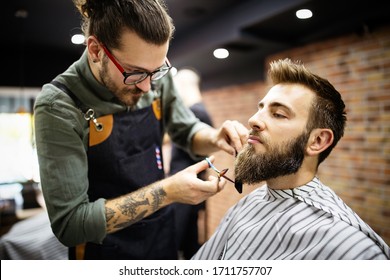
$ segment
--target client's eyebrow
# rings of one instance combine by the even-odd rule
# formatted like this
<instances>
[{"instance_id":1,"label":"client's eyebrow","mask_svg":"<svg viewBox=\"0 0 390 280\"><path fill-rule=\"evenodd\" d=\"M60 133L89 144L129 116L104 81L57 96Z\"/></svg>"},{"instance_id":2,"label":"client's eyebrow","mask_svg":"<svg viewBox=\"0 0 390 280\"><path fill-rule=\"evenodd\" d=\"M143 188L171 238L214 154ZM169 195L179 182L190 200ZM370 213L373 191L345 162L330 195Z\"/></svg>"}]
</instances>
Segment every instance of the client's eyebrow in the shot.
<instances>
[{"instance_id":1,"label":"client's eyebrow","mask_svg":"<svg viewBox=\"0 0 390 280\"><path fill-rule=\"evenodd\" d=\"M274 101L276 102L271 102L269 105L270 108L277 108L281 107L283 109L291 116L295 116L295 114L291 107L287 105L280 102L278 102ZM264 102L260 101L258 105L259 109L264 108Z\"/></svg>"}]
</instances>

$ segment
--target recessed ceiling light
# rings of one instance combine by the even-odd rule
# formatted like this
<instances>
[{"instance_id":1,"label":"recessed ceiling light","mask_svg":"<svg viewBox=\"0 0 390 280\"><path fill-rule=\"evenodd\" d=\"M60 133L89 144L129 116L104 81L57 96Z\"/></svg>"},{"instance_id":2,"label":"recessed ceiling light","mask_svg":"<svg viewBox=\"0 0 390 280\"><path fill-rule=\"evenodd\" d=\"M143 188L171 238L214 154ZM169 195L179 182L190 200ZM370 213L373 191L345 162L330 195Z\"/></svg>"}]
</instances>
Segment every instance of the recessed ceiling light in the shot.
<instances>
[{"instance_id":1,"label":"recessed ceiling light","mask_svg":"<svg viewBox=\"0 0 390 280\"><path fill-rule=\"evenodd\" d=\"M296 13L297 18L302 19L306 19L311 18L313 14L311 10L307 9L299 9L301 10L297 10Z\"/></svg>"},{"instance_id":2,"label":"recessed ceiling light","mask_svg":"<svg viewBox=\"0 0 390 280\"><path fill-rule=\"evenodd\" d=\"M229 51L227 49L221 48L217 48L219 49L215 49L213 53L214 57L218 58L219 59L224 59L228 57L229 55Z\"/></svg>"},{"instance_id":3,"label":"recessed ceiling light","mask_svg":"<svg viewBox=\"0 0 390 280\"><path fill-rule=\"evenodd\" d=\"M72 36L71 39L72 43L75 44L83 44L85 40L85 36L82 34L76 34Z\"/></svg>"},{"instance_id":4,"label":"recessed ceiling light","mask_svg":"<svg viewBox=\"0 0 390 280\"><path fill-rule=\"evenodd\" d=\"M28 17L28 10L24 9L20 9L16 10L16 11L14 15L17 18L22 18L24 19Z\"/></svg>"}]
</instances>

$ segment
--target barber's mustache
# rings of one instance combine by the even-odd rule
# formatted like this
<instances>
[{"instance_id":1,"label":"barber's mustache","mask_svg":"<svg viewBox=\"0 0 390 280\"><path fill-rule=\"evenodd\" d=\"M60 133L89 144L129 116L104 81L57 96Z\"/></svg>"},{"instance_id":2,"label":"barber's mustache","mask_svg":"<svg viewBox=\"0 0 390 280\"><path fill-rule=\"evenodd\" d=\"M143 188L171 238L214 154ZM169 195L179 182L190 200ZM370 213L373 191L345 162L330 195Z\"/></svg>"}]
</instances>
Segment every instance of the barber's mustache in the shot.
<instances>
[{"instance_id":1,"label":"barber's mustache","mask_svg":"<svg viewBox=\"0 0 390 280\"><path fill-rule=\"evenodd\" d=\"M137 95L142 93L146 93L144 92L140 89L136 87L129 92L132 94L133 94Z\"/></svg>"}]
</instances>

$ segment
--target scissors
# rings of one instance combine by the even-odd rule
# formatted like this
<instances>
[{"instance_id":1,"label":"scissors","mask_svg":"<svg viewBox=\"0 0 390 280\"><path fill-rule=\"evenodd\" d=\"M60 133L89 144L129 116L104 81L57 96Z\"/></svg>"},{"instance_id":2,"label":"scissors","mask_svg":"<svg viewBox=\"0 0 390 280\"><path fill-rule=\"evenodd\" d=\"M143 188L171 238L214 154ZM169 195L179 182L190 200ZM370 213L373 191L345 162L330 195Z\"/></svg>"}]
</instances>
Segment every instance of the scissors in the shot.
<instances>
[{"instance_id":1,"label":"scissors","mask_svg":"<svg viewBox=\"0 0 390 280\"><path fill-rule=\"evenodd\" d=\"M225 175L228 171L230 169L227 169L227 168L220 171L211 163L210 159L206 157L205 159L207 162L210 168L211 168L218 174L218 178L222 177L234 184L234 185L236 189L239 193L242 193L242 183L237 181L236 182L229 178Z\"/></svg>"}]
</instances>

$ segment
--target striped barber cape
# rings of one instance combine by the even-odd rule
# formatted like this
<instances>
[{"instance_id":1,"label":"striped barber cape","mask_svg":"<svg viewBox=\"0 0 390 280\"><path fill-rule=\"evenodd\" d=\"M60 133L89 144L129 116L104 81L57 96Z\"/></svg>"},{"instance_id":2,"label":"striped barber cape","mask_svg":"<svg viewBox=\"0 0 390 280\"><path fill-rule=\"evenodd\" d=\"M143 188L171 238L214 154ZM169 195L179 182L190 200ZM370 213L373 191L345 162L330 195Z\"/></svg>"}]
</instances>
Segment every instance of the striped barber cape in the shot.
<instances>
[{"instance_id":1,"label":"striped barber cape","mask_svg":"<svg viewBox=\"0 0 390 280\"><path fill-rule=\"evenodd\" d=\"M332 259L336 260L343 259L390 259L390 250L387 244L349 207L328 187L321 183L317 176L307 184L294 189L282 190L271 189L264 185L243 198L227 212L214 234L191 259L220 259L243 260L259 260L302 259L317 260Z\"/></svg>"},{"instance_id":2,"label":"striped barber cape","mask_svg":"<svg viewBox=\"0 0 390 280\"><path fill-rule=\"evenodd\" d=\"M4 235L0 238L0 258L3 260L63 260L68 259L68 248L61 244L54 235L51 229L48 215L44 210L41 213L19 222L13 225L9 232Z\"/></svg>"}]
</instances>

